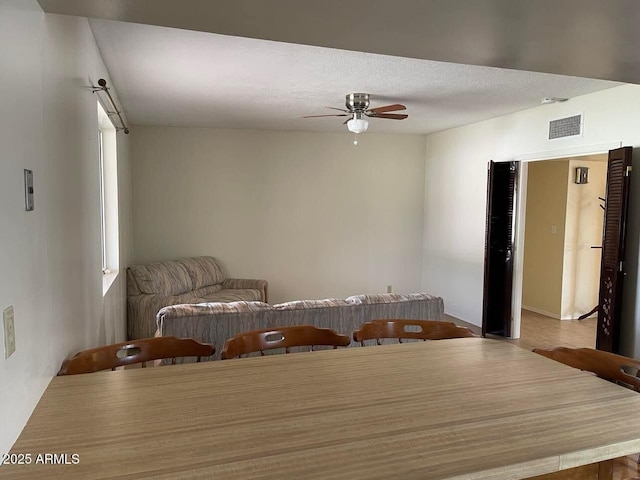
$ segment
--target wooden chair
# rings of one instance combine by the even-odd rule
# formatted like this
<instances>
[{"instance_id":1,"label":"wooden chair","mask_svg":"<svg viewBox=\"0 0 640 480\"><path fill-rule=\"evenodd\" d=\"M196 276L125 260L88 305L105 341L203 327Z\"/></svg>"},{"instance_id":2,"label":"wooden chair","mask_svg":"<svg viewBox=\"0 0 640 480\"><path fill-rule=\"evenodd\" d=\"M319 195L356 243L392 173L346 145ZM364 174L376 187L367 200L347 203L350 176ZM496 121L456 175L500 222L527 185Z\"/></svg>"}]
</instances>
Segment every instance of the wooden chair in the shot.
<instances>
[{"instance_id":1,"label":"wooden chair","mask_svg":"<svg viewBox=\"0 0 640 480\"><path fill-rule=\"evenodd\" d=\"M637 376L640 371L640 361L627 357L611 353L589 348L578 348L574 349L565 347L557 347L551 350L533 349L534 352L570 366L583 370L591 372L604 379L623 385L636 391L640 392L640 378Z\"/></svg>"},{"instance_id":2,"label":"wooden chair","mask_svg":"<svg viewBox=\"0 0 640 480\"><path fill-rule=\"evenodd\" d=\"M199 363L202 357L212 355L216 352L213 345L201 343L189 338L179 338L167 336L163 337L140 339L122 343L104 346L82 351L65 360L58 374L60 376L95 372L109 369L114 370L118 367L132 364L141 363L144 369L148 361L172 358L172 364L176 363L176 357L196 357Z\"/></svg>"},{"instance_id":3,"label":"wooden chair","mask_svg":"<svg viewBox=\"0 0 640 480\"><path fill-rule=\"evenodd\" d=\"M438 340L445 339L475 337L472 331L465 327L461 327L451 322L427 320L378 319L362 324L360 329L353 332L353 339L358 342L364 347L366 340L375 340L378 345L382 344L381 340L386 338L397 339L401 344L403 339Z\"/></svg>"},{"instance_id":4,"label":"wooden chair","mask_svg":"<svg viewBox=\"0 0 640 480\"><path fill-rule=\"evenodd\" d=\"M265 355L264 351L282 348L288 353L291 347L300 347L309 346L311 352L314 346L332 346L336 348L340 346L349 346L350 338L346 335L339 334L333 330L325 328L319 328L309 325L278 327L247 332L238 335L226 341L221 356L222 360L229 359L256 352Z\"/></svg>"}]
</instances>

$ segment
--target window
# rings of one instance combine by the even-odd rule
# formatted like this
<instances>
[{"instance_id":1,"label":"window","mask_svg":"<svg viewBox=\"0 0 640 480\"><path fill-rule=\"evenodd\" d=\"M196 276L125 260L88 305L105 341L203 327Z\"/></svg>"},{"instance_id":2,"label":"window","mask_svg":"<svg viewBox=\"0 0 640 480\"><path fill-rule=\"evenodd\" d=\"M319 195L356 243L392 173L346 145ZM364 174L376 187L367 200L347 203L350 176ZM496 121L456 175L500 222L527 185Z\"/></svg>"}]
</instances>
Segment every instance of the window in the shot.
<instances>
[{"instance_id":1,"label":"window","mask_svg":"<svg viewBox=\"0 0 640 480\"><path fill-rule=\"evenodd\" d=\"M103 145L104 139L102 130L98 129L99 146L98 144L99 152L99 164L100 186L100 202L101 224L101 247L102 273L104 274L108 273L106 247L106 223L105 200L105 189L104 166L104 149Z\"/></svg>"},{"instance_id":2,"label":"window","mask_svg":"<svg viewBox=\"0 0 640 480\"><path fill-rule=\"evenodd\" d=\"M98 101L98 156L100 211L101 253L101 265L103 277L103 294L106 294L118 274L119 264L118 202L117 167L117 153L116 130L101 104Z\"/></svg>"}]
</instances>

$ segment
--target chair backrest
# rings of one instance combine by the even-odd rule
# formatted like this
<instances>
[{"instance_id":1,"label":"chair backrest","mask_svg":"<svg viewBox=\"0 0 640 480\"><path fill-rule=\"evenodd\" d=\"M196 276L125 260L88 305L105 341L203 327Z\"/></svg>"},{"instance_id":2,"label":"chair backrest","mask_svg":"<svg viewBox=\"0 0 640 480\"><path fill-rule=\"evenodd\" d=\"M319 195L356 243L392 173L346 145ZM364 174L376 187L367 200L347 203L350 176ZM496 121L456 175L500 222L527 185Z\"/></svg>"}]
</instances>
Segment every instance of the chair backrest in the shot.
<instances>
[{"instance_id":1,"label":"chair backrest","mask_svg":"<svg viewBox=\"0 0 640 480\"><path fill-rule=\"evenodd\" d=\"M278 327L247 332L238 335L226 341L221 355L221 359L229 359L256 352L260 352L263 356L265 351L282 348L288 353L290 348L308 346L312 351L314 346L332 346L336 348L340 346L349 346L350 338L346 335L342 335L328 328L319 328L309 325L300 326Z\"/></svg>"},{"instance_id":2,"label":"chair backrest","mask_svg":"<svg viewBox=\"0 0 640 480\"><path fill-rule=\"evenodd\" d=\"M204 344L189 338L180 338L168 336L135 340L128 342L104 346L82 351L65 360L58 375L67 375L96 372L109 369L114 370L118 367L132 364L141 363L144 369L147 361L172 358L172 364L176 363L176 357L196 357L199 363L202 357L209 356L215 354L215 346L208 344Z\"/></svg>"},{"instance_id":3,"label":"chair backrest","mask_svg":"<svg viewBox=\"0 0 640 480\"><path fill-rule=\"evenodd\" d=\"M565 347L557 347L551 350L533 349L534 352L578 369L589 371L604 379L625 385L637 391L640 391L640 379L638 376L640 369L640 361L627 357L607 352L589 348L578 348L574 349Z\"/></svg>"},{"instance_id":4,"label":"chair backrest","mask_svg":"<svg viewBox=\"0 0 640 480\"><path fill-rule=\"evenodd\" d=\"M451 322L428 320L383 319L363 323L359 330L353 331L353 337L355 341L360 342L363 347L366 340L376 340L377 345L381 345L381 339L389 338L396 339L400 342L404 339L437 340L455 338L475 337L472 331L465 327L461 327Z\"/></svg>"}]
</instances>

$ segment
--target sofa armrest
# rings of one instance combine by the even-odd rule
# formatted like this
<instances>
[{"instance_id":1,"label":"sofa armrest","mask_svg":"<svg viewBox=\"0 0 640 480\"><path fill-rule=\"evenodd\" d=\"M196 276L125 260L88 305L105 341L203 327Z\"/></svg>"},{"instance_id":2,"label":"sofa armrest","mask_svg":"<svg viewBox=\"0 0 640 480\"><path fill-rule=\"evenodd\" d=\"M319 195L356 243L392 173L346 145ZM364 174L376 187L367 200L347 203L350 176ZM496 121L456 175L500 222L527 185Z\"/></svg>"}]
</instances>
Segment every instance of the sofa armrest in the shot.
<instances>
[{"instance_id":1,"label":"sofa armrest","mask_svg":"<svg viewBox=\"0 0 640 480\"><path fill-rule=\"evenodd\" d=\"M127 335L129 340L153 337L156 329L156 316L159 310L163 307L187 302L186 295L176 296L150 295L144 294L143 295L129 296L127 300Z\"/></svg>"},{"instance_id":2,"label":"sofa armrest","mask_svg":"<svg viewBox=\"0 0 640 480\"><path fill-rule=\"evenodd\" d=\"M228 278L223 281L222 285L222 289L253 289L260 290L262 294L261 302L268 303L268 283L266 280L258 279L244 279Z\"/></svg>"}]
</instances>

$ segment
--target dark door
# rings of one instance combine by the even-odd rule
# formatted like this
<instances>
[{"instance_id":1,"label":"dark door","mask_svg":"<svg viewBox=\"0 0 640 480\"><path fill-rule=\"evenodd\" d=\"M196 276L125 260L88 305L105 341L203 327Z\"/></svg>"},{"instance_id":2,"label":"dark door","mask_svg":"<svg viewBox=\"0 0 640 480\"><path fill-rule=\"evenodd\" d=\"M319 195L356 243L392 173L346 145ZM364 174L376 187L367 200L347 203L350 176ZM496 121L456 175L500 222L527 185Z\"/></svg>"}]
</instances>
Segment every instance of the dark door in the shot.
<instances>
[{"instance_id":1,"label":"dark door","mask_svg":"<svg viewBox=\"0 0 640 480\"><path fill-rule=\"evenodd\" d=\"M632 147L623 147L609 152L606 188L606 197L604 218L599 300L597 327L596 349L619 353L620 320L623 282L624 274L624 252L629 191L629 183L632 160Z\"/></svg>"},{"instance_id":2,"label":"dark door","mask_svg":"<svg viewBox=\"0 0 640 480\"><path fill-rule=\"evenodd\" d=\"M514 215L516 188L519 162L496 163L490 160L488 167L487 207L485 247L485 258L482 335L493 334L503 336L511 336L512 307Z\"/></svg>"}]
</instances>

